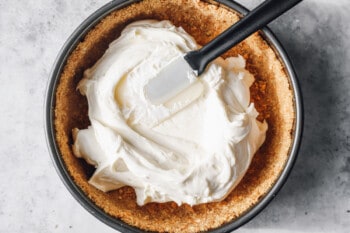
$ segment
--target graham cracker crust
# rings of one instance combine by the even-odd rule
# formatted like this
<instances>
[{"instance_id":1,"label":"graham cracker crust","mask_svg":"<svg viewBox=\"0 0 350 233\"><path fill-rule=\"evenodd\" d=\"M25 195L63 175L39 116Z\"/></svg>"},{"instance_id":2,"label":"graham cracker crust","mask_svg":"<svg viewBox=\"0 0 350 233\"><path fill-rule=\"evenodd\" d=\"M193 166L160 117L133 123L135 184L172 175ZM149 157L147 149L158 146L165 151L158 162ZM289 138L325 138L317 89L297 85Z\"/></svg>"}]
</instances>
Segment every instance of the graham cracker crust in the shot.
<instances>
[{"instance_id":1,"label":"graham cracker crust","mask_svg":"<svg viewBox=\"0 0 350 233\"><path fill-rule=\"evenodd\" d=\"M247 61L247 68L255 77L255 81L251 88L251 100L260 114L258 119L267 121L269 127L266 137L266 141L256 154L248 171L241 182L229 195L224 201L198 205L191 207L187 205L178 206L172 202L162 204L156 203L150 203L141 207L136 204L135 194L132 188L124 187L112 192L105 193L88 184L88 180L95 169L82 160L77 158L73 155L72 148L73 141L71 132L73 128L85 128L89 125L87 100L76 89L78 82L83 76L83 71L93 65L103 54L110 42L117 38L124 27L131 22L143 19L169 20L177 26L181 26L196 39L199 44L205 44L239 19L238 15L225 7L197 0L145 0L113 12L106 17L92 29L78 45L69 57L60 78L56 93L55 114L54 120L57 143L66 166L73 180L93 202L108 214L120 219L129 224L144 230L163 232L193 232L204 231L218 227L242 215L258 202L269 190L278 178L285 165L292 142L293 127L295 119L293 96L288 79L281 62L272 49L259 33L254 34L226 53L223 57L242 55Z\"/></svg>"}]
</instances>

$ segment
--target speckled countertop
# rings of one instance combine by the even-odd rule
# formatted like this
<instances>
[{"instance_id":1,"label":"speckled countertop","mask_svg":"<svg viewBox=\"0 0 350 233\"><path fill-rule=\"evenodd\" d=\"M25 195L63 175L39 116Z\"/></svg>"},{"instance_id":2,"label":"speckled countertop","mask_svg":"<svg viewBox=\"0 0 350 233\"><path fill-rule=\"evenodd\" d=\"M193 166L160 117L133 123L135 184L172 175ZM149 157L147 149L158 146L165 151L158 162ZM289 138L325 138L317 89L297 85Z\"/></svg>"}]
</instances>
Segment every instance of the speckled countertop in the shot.
<instances>
[{"instance_id":1,"label":"speckled countertop","mask_svg":"<svg viewBox=\"0 0 350 233\"><path fill-rule=\"evenodd\" d=\"M51 67L59 50L72 31L89 15L108 1L104 0L93 1L89 0L31 0L23 1L0 0L0 154L1 158L0 181L0 233L83 232L101 232L111 233L115 231L97 220L75 201L61 182L51 162L46 144L43 124L43 108L45 92ZM306 0L269 26L280 40L289 54L299 77L304 98L305 110L305 125L303 141L298 160L290 177L279 194L264 211L236 232L350 232L350 38L350 2L345 0L330 1L324 0ZM245 5L251 8L258 4L260 0L239 0Z\"/></svg>"}]
</instances>

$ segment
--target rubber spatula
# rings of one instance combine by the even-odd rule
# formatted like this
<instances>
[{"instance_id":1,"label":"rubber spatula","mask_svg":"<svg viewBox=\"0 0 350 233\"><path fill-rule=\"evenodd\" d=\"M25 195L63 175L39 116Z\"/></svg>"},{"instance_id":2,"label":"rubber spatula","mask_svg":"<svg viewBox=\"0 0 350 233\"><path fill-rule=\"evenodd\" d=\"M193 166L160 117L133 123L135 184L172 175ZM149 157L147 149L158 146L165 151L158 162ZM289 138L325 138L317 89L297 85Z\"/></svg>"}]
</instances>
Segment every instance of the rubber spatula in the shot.
<instances>
[{"instance_id":1,"label":"rubber spatula","mask_svg":"<svg viewBox=\"0 0 350 233\"><path fill-rule=\"evenodd\" d=\"M148 84L145 87L145 96L154 104L160 104L164 103L184 90L189 87L191 83L191 79L189 75L192 71L196 76L200 76L204 71L207 65L213 60L246 38L266 25L301 1L302 0L266 0L240 20L207 44L198 50L191 51L184 55L180 56L172 61L162 69L156 77L150 80Z\"/></svg>"}]
</instances>

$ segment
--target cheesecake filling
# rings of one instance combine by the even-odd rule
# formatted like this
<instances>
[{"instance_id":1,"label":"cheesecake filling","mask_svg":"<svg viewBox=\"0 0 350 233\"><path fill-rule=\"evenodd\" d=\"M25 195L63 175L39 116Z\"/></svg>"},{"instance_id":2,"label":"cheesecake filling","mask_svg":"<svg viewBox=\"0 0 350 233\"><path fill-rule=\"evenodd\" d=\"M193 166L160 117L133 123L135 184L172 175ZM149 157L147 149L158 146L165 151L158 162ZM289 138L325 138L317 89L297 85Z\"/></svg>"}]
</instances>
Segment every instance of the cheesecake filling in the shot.
<instances>
[{"instance_id":1,"label":"cheesecake filling","mask_svg":"<svg viewBox=\"0 0 350 233\"><path fill-rule=\"evenodd\" d=\"M245 61L241 56L224 59L219 58L210 64L200 78L192 77L192 85L165 103L156 105L148 100L144 90L148 82L156 76L170 62L185 53L199 48L194 39L180 27L176 27L169 21L144 20L132 23L125 28L118 39L112 42L102 58L92 67L84 72L84 77L78 85L78 89L88 100L88 113L91 124L87 129L73 129L73 151L76 156L85 160L97 168L88 183L105 192L114 190L127 185L135 189L138 205L143 205L149 202L164 202L173 201L180 205L184 203L191 205L223 200L243 177L249 166L254 154L264 141L267 128L266 122L261 123L255 118L259 115L250 99L249 88L255 79L245 68Z\"/></svg>"}]
</instances>

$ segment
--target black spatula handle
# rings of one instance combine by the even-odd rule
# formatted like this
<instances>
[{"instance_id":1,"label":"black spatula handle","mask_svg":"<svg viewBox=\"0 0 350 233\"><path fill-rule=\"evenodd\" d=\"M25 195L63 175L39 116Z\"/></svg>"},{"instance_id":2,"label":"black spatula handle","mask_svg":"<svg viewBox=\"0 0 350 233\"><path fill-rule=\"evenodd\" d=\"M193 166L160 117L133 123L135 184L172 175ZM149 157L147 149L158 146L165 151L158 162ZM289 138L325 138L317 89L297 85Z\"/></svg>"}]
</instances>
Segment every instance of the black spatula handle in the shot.
<instances>
[{"instance_id":1,"label":"black spatula handle","mask_svg":"<svg viewBox=\"0 0 350 233\"><path fill-rule=\"evenodd\" d=\"M197 71L199 75L204 71L207 64L246 38L253 33L257 31L282 14L303 0L267 0L261 4L236 23L222 33L217 37L200 49L198 50L192 51L186 54L185 59L195 71Z\"/></svg>"}]
</instances>

